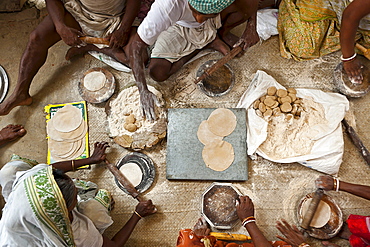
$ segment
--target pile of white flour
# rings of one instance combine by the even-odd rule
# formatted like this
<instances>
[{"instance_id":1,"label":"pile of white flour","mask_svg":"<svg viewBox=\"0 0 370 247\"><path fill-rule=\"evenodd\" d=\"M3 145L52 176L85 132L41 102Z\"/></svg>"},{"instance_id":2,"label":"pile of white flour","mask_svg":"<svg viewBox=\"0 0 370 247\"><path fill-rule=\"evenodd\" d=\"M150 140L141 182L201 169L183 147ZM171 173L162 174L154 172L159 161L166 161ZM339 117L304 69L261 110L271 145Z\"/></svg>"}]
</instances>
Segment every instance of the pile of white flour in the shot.
<instances>
[{"instance_id":1,"label":"pile of white flour","mask_svg":"<svg viewBox=\"0 0 370 247\"><path fill-rule=\"evenodd\" d=\"M299 119L292 118L287 120L285 113L279 116L273 116L269 119L268 128L268 134L266 140L260 145L259 149L271 158L276 160L310 154L315 141L316 136L320 133L320 125L324 125L328 123L325 114L323 106L319 103L315 102L311 99L302 99L304 108Z\"/></svg>"}]
</instances>

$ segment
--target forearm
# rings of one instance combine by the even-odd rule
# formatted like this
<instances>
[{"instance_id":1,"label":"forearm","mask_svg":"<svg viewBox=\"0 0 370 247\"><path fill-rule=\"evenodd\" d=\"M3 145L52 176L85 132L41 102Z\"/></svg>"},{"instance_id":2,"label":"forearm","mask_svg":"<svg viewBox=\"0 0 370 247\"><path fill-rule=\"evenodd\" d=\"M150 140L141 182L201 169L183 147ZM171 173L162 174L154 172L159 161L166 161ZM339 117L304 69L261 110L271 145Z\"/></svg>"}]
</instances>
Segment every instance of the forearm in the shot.
<instances>
[{"instance_id":1,"label":"forearm","mask_svg":"<svg viewBox=\"0 0 370 247\"><path fill-rule=\"evenodd\" d=\"M135 36L131 44L130 55L130 65L132 69L134 77L138 87L140 93L144 90L148 90L145 77L145 73L144 69L145 67L144 60L145 62L144 55L147 51L146 50L147 46L141 39L138 34L135 34Z\"/></svg>"},{"instance_id":2,"label":"forearm","mask_svg":"<svg viewBox=\"0 0 370 247\"><path fill-rule=\"evenodd\" d=\"M120 28L118 29L127 30L131 29L131 27L133 23L139 12L140 8L141 1L135 0L128 0L126 4L125 11L121 21Z\"/></svg>"},{"instance_id":3,"label":"forearm","mask_svg":"<svg viewBox=\"0 0 370 247\"><path fill-rule=\"evenodd\" d=\"M71 160L65 161L53 163L52 166L57 169L61 170L65 172L71 171L75 171L78 168L82 166L93 164L96 162L90 158L85 158L87 159Z\"/></svg>"},{"instance_id":4,"label":"forearm","mask_svg":"<svg viewBox=\"0 0 370 247\"><path fill-rule=\"evenodd\" d=\"M65 9L63 5L62 1L58 0L46 0L46 6L49 14L54 24L57 31L63 27L64 26L65 26L64 18L65 14Z\"/></svg>"},{"instance_id":5,"label":"forearm","mask_svg":"<svg viewBox=\"0 0 370 247\"><path fill-rule=\"evenodd\" d=\"M255 247L271 247L271 245L259 229L255 222L252 222L247 224L246 223L245 227L247 230L252 239L253 243Z\"/></svg>"},{"instance_id":6,"label":"forearm","mask_svg":"<svg viewBox=\"0 0 370 247\"><path fill-rule=\"evenodd\" d=\"M103 243L103 247L120 246L124 246L125 242L126 243L134 229L140 219L140 217L135 214L133 214L129 220L127 222L115 236L110 240L109 239L105 237L103 238L104 242Z\"/></svg>"},{"instance_id":7,"label":"forearm","mask_svg":"<svg viewBox=\"0 0 370 247\"><path fill-rule=\"evenodd\" d=\"M353 184L341 181L340 183L339 181L339 189L340 191L344 191L360 197L370 200L370 186L361 185Z\"/></svg>"}]
</instances>

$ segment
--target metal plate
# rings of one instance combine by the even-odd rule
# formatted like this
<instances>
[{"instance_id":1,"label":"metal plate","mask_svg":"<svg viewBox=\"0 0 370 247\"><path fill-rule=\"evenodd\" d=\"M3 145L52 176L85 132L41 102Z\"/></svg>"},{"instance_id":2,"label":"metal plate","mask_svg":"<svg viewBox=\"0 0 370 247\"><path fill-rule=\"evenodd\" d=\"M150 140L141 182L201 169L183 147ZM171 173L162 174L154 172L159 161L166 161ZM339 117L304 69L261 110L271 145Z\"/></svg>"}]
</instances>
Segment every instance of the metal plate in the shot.
<instances>
[{"instance_id":1,"label":"metal plate","mask_svg":"<svg viewBox=\"0 0 370 247\"><path fill-rule=\"evenodd\" d=\"M246 110L242 108L229 109L236 115L237 122L235 130L228 136L223 139L233 145L235 155L233 163L226 170L219 172L206 167L202 157L202 152L204 145L198 140L197 131L200 124L203 120L207 120L209 116L216 108L201 108L181 109L169 108L168 113L167 154L166 159L166 179L202 180L231 181L246 181L248 178L247 153L246 146Z\"/></svg>"},{"instance_id":2,"label":"metal plate","mask_svg":"<svg viewBox=\"0 0 370 247\"><path fill-rule=\"evenodd\" d=\"M201 199L201 211L203 216L210 225L215 228L220 229L231 229L238 221L238 216L236 210L236 201L242 194L230 183L219 183L215 182L203 192Z\"/></svg>"},{"instance_id":3,"label":"metal plate","mask_svg":"<svg viewBox=\"0 0 370 247\"><path fill-rule=\"evenodd\" d=\"M6 96L9 88L9 82L8 77L6 73L6 72L2 66L0 66L0 103L2 103Z\"/></svg>"},{"instance_id":4,"label":"metal plate","mask_svg":"<svg viewBox=\"0 0 370 247\"><path fill-rule=\"evenodd\" d=\"M370 90L370 61L364 57L359 55L357 57L363 65L365 67L362 69L363 77L363 82L360 84L355 84L350 81L347 75L344 70L342 62L338 64L334 71L334 82L338 90L343 94L350 97L361 97L367 94Z\"/></svg>"},{"instance_id":5,"label":"metal plate","mask_svg":"<svg viewBox=\"0 0 370 247\"><path fill-rule=\"evenodd\" d=\"M85 72L78 85L78 89L81 96L84 100L90 103L101 103L107 101L113 94L115 90L115 80L113 74L107 70L102 68L92 68ZM103 72L106 77L106 81L104 87L97 91L90 91L86 88L85 87L83 82L86 75L94 71Z\"/></svg>"},{"instance_id":6,"label":"metal plate","mask_svg":"<svg viewBox=\"0 0 370 247\"><path fill-rule=\"evenodd\" d=\"M330 207L331 211L331 215L329 220L323 227L319 228L312 227L307 231L309 235L315 238L322 239L329 239L334 237L340 230L343 224L343 215L341 210L339 207L331 197L325 194L324 194L321 200L327 203ZM302 198L298 206L297 212L297 216L299 220L299 224L301 223L303 219L302 210L302 206L305 201L313 197L314 193L311 193L306 195L306 196Z\"/></svg>"},{"instance_id":7,"label":"metal plate","mask_svg":"<svg viewBox=\"0 0 370 247\"><path fill-rule=\"evenodd\" d=\"M228 93L233 87L235 82L235 78L234 73L231 68L228 64L224 64L224 65L208 77L197 84L202 92L211 97L219 97L224 95ZM200 66L197 72L197 77L200 77L204 72L207 69L219 60L209 60Z\"/></svg>"},{"instance_id":8,"label":"metal plate","mask_svg":"<svg viewBox=\"0 0 370 247\"><path fill-rule=\"evenodd\" d=\"M121 166L122 166L129 163L133 163L137 164L140 168L143 174L142 179L139 185L135 187L140 193L144 192L148 189L149 189L153 182L154 182L155 174L155 168L152 160L146 155L142 153L137 152L133 152L128 154L120 160L118 161L117 165L116 165L119 170ZM118 187L126 193L128 194L127 190L121 185L115 177L115 181Z\"/></svg>"}]
</instances>

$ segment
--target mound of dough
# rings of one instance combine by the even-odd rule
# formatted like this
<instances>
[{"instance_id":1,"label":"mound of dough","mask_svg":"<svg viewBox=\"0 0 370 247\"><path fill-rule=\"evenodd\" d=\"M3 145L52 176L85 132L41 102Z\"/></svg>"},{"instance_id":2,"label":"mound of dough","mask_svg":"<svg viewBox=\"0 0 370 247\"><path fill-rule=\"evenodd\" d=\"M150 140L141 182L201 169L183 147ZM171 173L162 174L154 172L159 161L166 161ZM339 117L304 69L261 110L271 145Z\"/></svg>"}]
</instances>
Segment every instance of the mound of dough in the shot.
<instances>
[{"instance_id":1,"label":"mound of dough","mask_svg":"<svg viewBox=\"0 0 370 247\"><path fill-rule=\"evenodd\" d=\"M310 224L311 227L320 228L322 227L330 220L331 212L330 206L325 202L321 200L319 203L319 204L316 211ZM312 200L312 198L310 198L305 201L304 202L302 206L302 217L304 217Z\"/></svg>"},{"instance_id":2,"label":"mound of dough","mask_svg":"<svg viewBox=\"0 0 370 247\"><path fill-rule=\"evenodd\" d=\"M107 78L106 77L103 72L98 71L94 71L87 74L86 75L83 80L83 84L86 89L94 92L99 90L104 87Z\"/></svg>"},{"instance_id":3,"label":"mound of dough","mask_svg":"<svg viewBox=\"0 0 370 247\"><path fill-rule=\"evenodd\" d=\"M218 108L212 112L208 118L208 126L210 131L216 135L224 137L229 135L233 132L235 128L237 123L235 114L230 110L225 108Z\"/></svg>"},{"instance_id":4,"label":"mound of dough","mask_svg":"<svg viewBox=\"0 0 370 247\"><path fill-rule=\"evenodd\" d=\"M234 160L234 151L233 147L230 143L220 140L222 141L215 141L208 144L204 146L202 153L202 156L206 166L216 171L223 171L227 169L232 163Z\"/></svg>"},{"instance_id":5,"label":"mound of dough","mask_svg":"<svg viewBox=\"0 0 370 247\"><path fill-rule=\"evenodd\" d=\"M152 86L148 86L148 88L158 99L161 105L159 106L155 105L155 112L158 119L152 122L143 117L139 91L135 85L122 90L116 98L109 101L110 110L107 112L109 132L109 136L114 138L114 141L118 144L126 148L130 148L135 150L139 150L152 147L165 137L167 126L167 116L162 97L162 94ZM126 121L131 115L135 118L135 124L137 129L133 132L131 132L124 127L127 123Z\"/></svg>"}]
</instances>

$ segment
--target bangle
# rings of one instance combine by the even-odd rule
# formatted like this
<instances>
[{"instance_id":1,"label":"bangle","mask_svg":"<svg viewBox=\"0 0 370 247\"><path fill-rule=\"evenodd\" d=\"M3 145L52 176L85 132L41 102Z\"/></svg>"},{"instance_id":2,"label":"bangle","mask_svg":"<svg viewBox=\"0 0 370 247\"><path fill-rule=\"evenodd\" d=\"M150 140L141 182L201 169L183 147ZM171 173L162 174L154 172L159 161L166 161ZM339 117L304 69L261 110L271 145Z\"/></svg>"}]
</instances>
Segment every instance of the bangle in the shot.
<instances>
[{"instance_id":1,"label":"bangle","mask_svg":"<svg viewBox=\"0 0 370 247\"><path fill-rule=\"evenodd\" d=\"M297 247L309 247L310 245L306 243L302 243Z\"/></svg>"},{"instance_id":2,"label":"bangle","mask_svg":"<svg viewBox=\"0 0 370 247\"><path fill-rule=\"evenodd\" d=\"M343 58L343 56L342 54L340 58L341 60L342 61L349 61L353 59L357 56L357 53L353 53L355 54L348 58Z\"/></svg>"},{"instance_id":3,"label":"bangle","mask_svg":"<svg viewBox=\"0 0 370 247\"><path fill-rule=\"evenodd\" d=\"M247 220L242 223L243 227L247 227L245 226L249 223L256 222L256 220L254 219L251 219Z\"/></svg>"},{"instance_id":4,"label":"bangle","mask_svg":"<svg viewBox=\"0 0 370 247\"><path fill-rule=\"evenodd\" d=\"M138 216L139 216L140 219L144 218L135 210L134 213Z\"/></svg>"},{"instance_id":5,"label":"bangle","mask_svg":"<svg viewBox=\"0 0 370 247\"><path fill-rule=\"evenodd\" d=\"M255 217L254 216L250 216L245 218L242 220L242 223L250 219L254 219L255 221Z\"/></svg>"},{"instance_id":6,"label":"bangle","mask_svg":"<svg viewBox=\"0 0 370 247\"><path fill-rule=\"evenodd\" d=\"M74 160L71 161L72 171L75 171L75 167Z\"/></svg>"},{"instance_id":7,"label":"bangle","mask_svg":"<svg viewBox=\"0 0 370 247\"><path fill-rule=\"evenodd\" d=\"M333 190L336 191L337 186L337 182L336 178L333 178Z\"/></svg>"},{"instance_id":8,"label":"bangle","mask_svg":"<svg viewBox=\"0 0 370 247\"><path fill-rule=\"evenodd\" d=\"M340 185L339 187L340 183L340 180L337 178L335 178L336 182L336 192L339 192L339 189Z\"/></svg>"}]
</instances>

